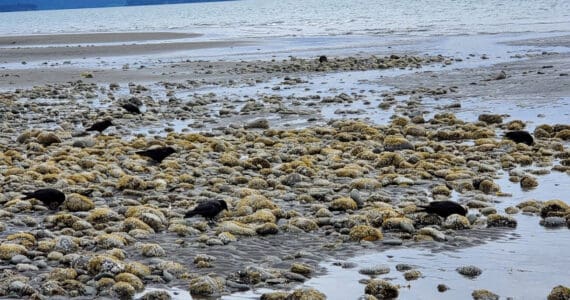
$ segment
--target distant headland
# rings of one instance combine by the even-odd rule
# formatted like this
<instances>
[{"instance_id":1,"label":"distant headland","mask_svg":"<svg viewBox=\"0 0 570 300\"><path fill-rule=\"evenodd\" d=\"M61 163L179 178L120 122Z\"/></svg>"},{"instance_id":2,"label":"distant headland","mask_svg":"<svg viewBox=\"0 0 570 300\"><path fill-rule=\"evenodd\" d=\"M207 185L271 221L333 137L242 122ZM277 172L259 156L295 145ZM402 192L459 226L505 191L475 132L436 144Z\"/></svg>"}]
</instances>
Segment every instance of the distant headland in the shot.
<instances>
[{"instance_id":1,"label":"distant headland","mask_svg":"<svg viewBox=\"0 0 570 300\"><path fill-rule=\"evenodd\" d=\"M84 0L80 1L72 0L7 0L0 4L0 12L26 11L35 10L45 10L68 9L88 8L109 7L128 6L149 5L172 4L204 2L225 1L229 0Z\"/></svg>"}]
</instances>

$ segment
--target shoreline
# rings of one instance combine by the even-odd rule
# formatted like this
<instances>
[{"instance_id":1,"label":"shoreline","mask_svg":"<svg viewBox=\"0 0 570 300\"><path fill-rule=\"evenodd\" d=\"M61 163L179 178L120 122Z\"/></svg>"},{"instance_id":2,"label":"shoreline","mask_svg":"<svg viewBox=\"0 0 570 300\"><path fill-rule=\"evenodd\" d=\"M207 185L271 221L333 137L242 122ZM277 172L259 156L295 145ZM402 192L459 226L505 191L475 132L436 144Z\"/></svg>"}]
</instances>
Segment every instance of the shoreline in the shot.
<instances>
[{"instance_id":1,"label":"shoreline","mask_svg":"<svg viewBox=\"0 0 570 300\"><path fill-rule=\"evenodd\" d=\"M423 242L444 252L492 242L513 232L507 228L486 228L489 214L497 213L509 221L521 213L505 214L499 191L509 176L534 175L540 183L540 171L566 168L551 157L567 156L568 142L561 139L562 126L544 134L533 148L503 140L501 134L517 125L532 131L536 125L567 123L568 105L548 112L548 100L570 98L567 74L570 70L569 53L533 53L493 65L493 55L456 57L407 55L402 52L384 57L361 54L338 56L327 52L328 62L321 65L316 57L241 61L156 61L138 69L138 51L164 50L148 44L94 47L93 53L110 53L116 51L133 56L129 68L83 67L60 65L16 70L0 69L0 99L4 101L1 157L8 165L0 173L8 191L0 197L5 210L19 217L32 211L36 226L44 216L47 229L60 239L76 234L91 250L83 249L83 255L103 257L116 266L133 261L153 267L144 280L168 280L170 285L188 287L188 279L203 279L207 273L217 273L209 283L224 279L230 291L254 287L293 289L323 273L321 252L330 250L332 257L365 249L384 249L397 242L418 250ZM469 228L444 226L442 220L426 225L412 209L417 204L439 199L452 199L473 205ZM20 199L19 192L40 184L55 184L75 193L93 189L87 200L74 199L80 210L69 212L73 205L54 215L34 203ZM184 211L199 201L218 197L228 199L232 207L215 226L198 220L181 220ZM147 164L133 152L157 144L171 144L183 150L160 165ZM113 118L116 126L102 135L82 136L76 132L102 117ZM144 103L145 115L135 116L125 113L118 104L134 96ZM376 231L355 242L353 228L358 225L385 229L383 239L377 240ZM168 256L142 254L141 245L157 242ZM59 142L45 146L30 129L58 135ZM15 219L1 236L36 228ZM530 114L545 114L538 124L519 114L517 109L531 103ZM501 106L515 109L511 115L484 106L485 101L506 100ZM489 190L476 188L468 181L477 174L490 180ZM174 43L170 50L192 45L228 47L236 43ZM41 258L49 255L48 238L41 236L43 251L29 252ZM102 270L77 263L83 275L98 274ZM477 120L484 112L502 120L497 123ZM90 277L82 278L91 293L96 286ZM148 224L124 225L131 216ZM427 277L435 274L420 264L419 268ZM387 68L370 67L380 58ZM556 44L557 40L532 42L539 45ZM58 60L52 48L42 54ZM29 157L16 157L14 151L29 152ZM301 271L291 272L293 263L302 264ZM537 170L522 165L528 161L539 166ZM60 169L57 177L52 175L50 165ZM105 221L106 231L101 231L98 217ZM465 114L474 102L484 103ZM358 295L365 287L355 280ZM94 206L106 213L95 217ZM63 55L81 56L73 49ZM476 67L461 63L468 57ZM423 286L410 289L421 294ZM57 154L57 160L42 161ZM398 148L390 149L390 138ZM164 264L171 260L183 265ZM495 77L504 70L504 78ZM75 253L67 248L59 251Z\"/></svg>"},{"instance_id":2,"label":"shoreline","mask_svg":"<svg viewBox=\"0 0 570 300\"><path fill-rule=\"evenodd\" d=\"M0 47L10 46L15 47L20 46L43 45L43 46L54 45L89 44L138 42L164 40L170 40L194 38L202 36L202 34L192 33L162 32L109 32L107 33L100 32L96 33L80 33L58 34L19 35L7 36L0 36Z\"/></svg>"}]
</instances>

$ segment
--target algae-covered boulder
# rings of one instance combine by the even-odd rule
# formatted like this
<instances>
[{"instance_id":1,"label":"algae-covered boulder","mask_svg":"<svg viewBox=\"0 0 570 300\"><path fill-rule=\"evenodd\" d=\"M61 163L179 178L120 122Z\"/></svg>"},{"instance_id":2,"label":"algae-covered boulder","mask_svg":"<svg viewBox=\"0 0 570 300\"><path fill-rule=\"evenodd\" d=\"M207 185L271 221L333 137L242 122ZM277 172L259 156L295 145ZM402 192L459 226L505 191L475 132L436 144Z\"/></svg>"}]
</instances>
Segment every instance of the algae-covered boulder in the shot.
<instances>
[{"instance_id":1,"label":"algae-covered boulder","mask_svg":"<svg viewBox=\"0 0 570 300\"><path fill-rule=\"evenodd\" d=\"M401 136L391 135L384 137L384 147L386 151L396 151L405 150L407 149L414 150L414 145L405 138Z\"/></svg>"},{"instance_id":2,"label":"algae-covered boulder","mask_svg":"<svg viewBox=\"0 0 570 300\"><path fill-rule=\"evenodd\" d=\"M399 288L393 284L387 281L378 279L374 279L369 281L365 288L365 293L374 296L379 299L388 299L397 298L399 294Z\"/></svg>"},{"instance_id":3,"label":"algae-covered boulder","mask_svg":"<svg viewBox=\"0 0 570 300\"><path fill-rule=\"evenodd\" d=\"M141 247L141 254L146 257L162 257L166 256L166 251L158 244L150 243L146 243L148 244L143 244Z\"/></svg>"},{"instance_id":4,"label":"algae-covered boulder","mask_svg":"<svg viewBox=\"0 0 570 300\"><path fill-rule=\"evenodd\" d=\"M222 278L218 277L204 276L200 276L202 277L195 278L190 281L189 286L190 294L194 295L209 296L219 295L223 292L225 284L224 280Z\"/></svg>"},{"instance_id":5,"label":"algae-covered boulder","mask_svg":"<svg viewBox=\"0 0 570 300\"><path fill-rule=\"evenodd\" d=\"M310 266L306 264L300 263L293 263L290 268L291 272L304 275L307 276L313 272L313 268Z\"/></svg>"},{"instance_id":6,"label":"algae-covered boulder","mask_svg":"<svg viewBox=\"0 0 570 300\"><path fill-rule=\"evenodd\" d=\"M547 300L566 300L570 299L570 288L560 285L553 288L547 298Z\"/></svg>"},{"instance_id":7,"label":"algae-covered boulder","mask_svg":"<svg viewBox=\"0 0 570 300\"><path fill-rule=\"evenodd\" d=\"M302 288L294 291L290 294L287 296L286 300L326 300L326 296L324 294L313 288Z\"/></svg>"},{"instance_id":8,"label":"algae-covered boulder","mask_svg":"<svg viewBox=\"0 0 570 300\"><path fill-rule=\"evenodd\" d=\"M121 281L123 282L118 282L113 285L111 289L111 294L118 299L131 299L134 297L136 290L132 285L127 282Z\"/></svg>"},{"instance_id":9,"label":"algae-covered boulder","mask_svg":"<svg viewBox=\"0 0 570 300\"><path fill-rule=\"evenodd\" d=\"M353 210L357 209L358 205L357 205L356 201L349 197L341 197L332 201L330 205L330 210L333 211L340 211Z\"/></svg>"},{"instance_id":10,"label":"algae-covered boulder","mask_svg":"<svg viewBox=\"0 0 570 300\"><path fill-rule=\"evenodd\" d=\"M487 226L490 227L510 227L515 228L517 225L517 221L511 216L505 216L497 214L491 214L487 216Z\"/></svg>"},{"instance_id":11,"label":"algae-covered boulder","mask_svg":"<svg viewBox=\"0 0 570 300\"><path fill-rule=\"evenodd\" d=\"M10 260L13 256L18 255L26 254L27 250L24 246L17 244L9 243L5 243L0 245L0 259L9 260Z\"/></svg>"},{"instance_id":12,"label":"algae-covered boulder","mask_svg":"<svg viewBox=\"0 0 570 300\"><path fill-rule=\"evenodd\" d=\"M472 292L472 294L471 294L474 300L499 300L499 296L496 294L487 290L483 289L479 289Z\"/></svg>"},{"instance_id":13,"label":"algae-covered boulder","mask_svg":"<svg viewBox=\"0 0 570 300\"><path fill-rule=\"evenodd\" d=\"M68 194L67 199L64 203L64 207L68 210L73 212L82 211L88 211L95 208L95 205L93 201L87 197L76 193L73 193L69 195Z\"/></svg>"},{"instance_id":14,"label":"algae-covered boulder","mask_svg":"<svg viewBox=\"0 0 570 300\"><path fill-rule=\"evenodd\" d=\"M402 217L395 217L391 218L388 218L384 220L382 224L382 228L386 230L393 230L405 232L409 233L413 233L415 230L412 220L408 218Z\"/></svg>"},{"instance_id":15,"label":"algae-covered boulder","mask_svg":"<svg viewBox=\"0 0 570 300\"><path fill-rule=\"evenodd\" d=\"M60 143L63 141L54 133L52 132L41 132L36 138L38 143L42 144L44 146L49 146L53 144Z\"/></svg>"},{"instance_id":16,"label":"algae-covered boulder","mask_svg":"<svg viewBox=\"0 0 570 300\"><path fill-rule=\"evenodd\" d=\"M358 225L351 228L349 235L352 240L359 241L363 240L368 241L374 241L383 239L383 235L381 231L379 229L366 225Z\"/></svg>"},{"instance_id":17,"label":"algae-covered boulder","mask_svg":"<svg viewBox=\"0 0 570 300\"><path fill-rule=\"evenodd\" d=\"M469 220L464 216L456 214L448 216L443 224L443 227L449 229L460 230L472 228L471 227Z\"/></svg>"},{"instance_id":18,"label":"algae-covered boulder","mask_svg":"<svg viewBox=\"0 0 570 300\"><path fill-rule=\"evenodd\" d=\"M289 224L301 229L306 232L314 231L314 230L318 229L318 226L316 222L308 218L300 217L295 217L289 221Z\"/></svg>"},{"instance_id":19,"label":"algae-covered boulder","mask_svg":"<svg viewBox=\"0 0 570 300\"><path fill-rule=\"evenodd\" d=\"M135 275L134 274L123 272L125 273L120 273L115 276L114 278L116 282L126 282L130 284L137 291L141 291L144 289L144 285L141 279Z\"/></svg>"},{"instance_id":20,"label":"algae-covered boulder","mask_svg":"<svg viewBox=\"0 0 570 300\"><path fill-rule=\"evenodd\" d=\"M540 213L543 218L554 216L562 217L567 214L570 213L570 206L566 203L561 200L555 199L554 200L550 200L545 202L542 206Z\"/></svg>"},{"instance_id":21,"label":"algae-covered boulder","mask_svg":"<svg viewBox=\"0 0 570 300\"><path fill-rule=\"evenodd\" d=\"M217 233L228 232L234 235L251 236L257 235L256 234L256 232L253 226L246 224L234 221L224 221L218 225L217 232Z\"/></svg>"}]
</instances>

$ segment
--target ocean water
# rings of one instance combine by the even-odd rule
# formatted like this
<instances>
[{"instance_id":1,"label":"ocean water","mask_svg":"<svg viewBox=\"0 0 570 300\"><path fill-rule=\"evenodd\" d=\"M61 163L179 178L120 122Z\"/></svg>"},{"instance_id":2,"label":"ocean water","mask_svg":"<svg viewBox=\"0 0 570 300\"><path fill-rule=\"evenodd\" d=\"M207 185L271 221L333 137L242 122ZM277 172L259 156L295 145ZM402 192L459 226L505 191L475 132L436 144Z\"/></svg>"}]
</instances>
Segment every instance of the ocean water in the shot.
<instances>
[{"instance_id":1,"label":"ocean water","mask_svg":"<svg viewBox=\"0 0 570 300\"><path fill-rule=\"evenodd\" d=\"M570 30L570 0L523 1L519 0L410 0L402 1L380 0L239 0L235 1L151 6L20 12L0 13L0 35L16 35L39 34L95 32L168 31L202 33L205 39L318 36L358 35L373 36L429 36L489 33L553 32Z\"/></svg>"}]
</instances>

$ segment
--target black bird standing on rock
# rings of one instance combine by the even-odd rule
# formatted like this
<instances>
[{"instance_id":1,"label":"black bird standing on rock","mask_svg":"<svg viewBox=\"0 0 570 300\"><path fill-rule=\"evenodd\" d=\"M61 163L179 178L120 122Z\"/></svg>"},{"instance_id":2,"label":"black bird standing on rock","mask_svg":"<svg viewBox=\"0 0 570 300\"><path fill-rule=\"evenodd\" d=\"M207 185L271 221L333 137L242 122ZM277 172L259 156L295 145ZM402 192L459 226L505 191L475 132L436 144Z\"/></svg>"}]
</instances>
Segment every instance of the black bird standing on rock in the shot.
<instances>
[{"instance_id":1,"label":"black bird standing on rock","mask_svg":"<svg viewBox=\"0 0 570 300\"><path fill-rule=\"evenodd\" d=\"M159 163L160 163L167 157L172 154L176 152L174 148L170 147L162 147L160 148L155 148L136 152L136 154L149 157L155 161Z\"/></svg>"},{"instance_id":2,"label":"black bird standing on rock","mask_svg":"<svg viewBox=\"0 0 570 300\"><path fill-rule=\"evenodd\" d=\"M518 131L512 131L505 133L505 137L515 142L516 143L523 143L530 146L534 143L533 137L531 136L529 132L520 130Z\"/></svg>"},{"instance_id":3,"label":"black bird standing on rock","mask_svg":"<svg viewBox=\"0 0 570 300\"><path fill-rule=\"evenodd\" d=\"M40 200L41 202L52 210L56 210L65 200L66 198L64 193L58 190L50 188L46 188L44 189L40 189L33 192L22 192L25 196L22 200L30 199L34 198Z\"/></svg>"},{"instance_id":4,"label":"black bird standing on rock","mask_svg":"<svg viewBox=\"0 0 570 300\"><path fill-rule=\"evenodd\" d=\"M125 103L120 106L129 112L129 113L136 114L142 114L138 106L132 103Z\"/></svg>"},{"instance_id":5,"label":"black bird standing on rock","mask_svg":"<svg viewBox=\"0 0 570 300\"><path fill-rule=\"evenodd\" d=\"M196 215L200 215L207 219L211 221L216 216L223 210L227 210L227 203L223 200L212 200L204 202L198 204L194 209L190 211L185 214L184 218L188 218L192 217Z\"/></svg>"},{"instance_id":6,"label":"black bird standing on rock","mask_svg":"<svg viewBox=\"0 0 570 300\"><path fill-rule=\"evenodd\" d=\"M99 133L101 133L106 129L111 126L115 126L114 125L111 120L108 119L106 120L94 123L91 127L87 128L86 131L99 131Z\"/></svg>"},{"instance_id":7,"label":"black bird standing on rock","mask_svg":"<svg viewBox=\"0 0 570 300\"><path fill-rule=\"evenodd\" d=\"M446 218L453 214L457 214L465 216L467 213L467 209L459 204L455 202L451 201L434 201L426 205L418 205L418 209L419 208L428 213L436 214L444 218Z\"/></svg>"}]
</instances>

